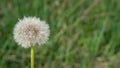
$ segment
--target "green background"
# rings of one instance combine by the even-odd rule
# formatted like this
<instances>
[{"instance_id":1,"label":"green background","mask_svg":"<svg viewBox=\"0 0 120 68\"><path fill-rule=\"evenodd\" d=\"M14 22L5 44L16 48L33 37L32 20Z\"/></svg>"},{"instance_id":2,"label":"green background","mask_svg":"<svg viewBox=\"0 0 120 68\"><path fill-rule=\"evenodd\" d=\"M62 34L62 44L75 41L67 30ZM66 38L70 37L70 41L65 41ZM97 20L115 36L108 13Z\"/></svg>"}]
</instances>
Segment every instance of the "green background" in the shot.
<instances>
[{"instance_id":1,"label":"green background","mask_svg":"<svg viewBox=\"0 0 120 68\"><path fill-rule=\"evenodd\" d=\"M34 16L38 17L42 20L44 20L49 24L51 33L49 41L45 45L36 47L35 50L35 68L120 68L120 0L0 0L0 68L30 68L30 49L27 49L23 48L17 44L13 38L13 32L14 26L18 21L18 19L22 19L25 16Z\"/></svg>"}]
</instances>

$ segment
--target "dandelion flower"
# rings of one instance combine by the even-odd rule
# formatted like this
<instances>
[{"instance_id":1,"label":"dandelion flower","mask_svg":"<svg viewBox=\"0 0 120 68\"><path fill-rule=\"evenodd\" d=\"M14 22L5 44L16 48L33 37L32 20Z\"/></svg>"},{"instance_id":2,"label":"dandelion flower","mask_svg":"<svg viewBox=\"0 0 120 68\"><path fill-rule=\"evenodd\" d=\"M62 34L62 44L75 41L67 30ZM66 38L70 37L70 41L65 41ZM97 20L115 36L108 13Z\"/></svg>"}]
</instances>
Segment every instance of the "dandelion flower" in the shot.
<instances>
[{"instance_id":1,"label":"dandelion flower","mask_svg":"<svg viewBox=\"0 0 120 68\"><path fill-rule=\"evenodd\" d=\"M24 17L24 18L19 20L17 24L15 25L14 32L14 38L17 43L23 47L27 48L32 47L37 45L41 45L46 43L48 41L50 32L48 24L47 25L45 21L41 21L39 18L33 17Z\"/></svg>"}]
</instances>

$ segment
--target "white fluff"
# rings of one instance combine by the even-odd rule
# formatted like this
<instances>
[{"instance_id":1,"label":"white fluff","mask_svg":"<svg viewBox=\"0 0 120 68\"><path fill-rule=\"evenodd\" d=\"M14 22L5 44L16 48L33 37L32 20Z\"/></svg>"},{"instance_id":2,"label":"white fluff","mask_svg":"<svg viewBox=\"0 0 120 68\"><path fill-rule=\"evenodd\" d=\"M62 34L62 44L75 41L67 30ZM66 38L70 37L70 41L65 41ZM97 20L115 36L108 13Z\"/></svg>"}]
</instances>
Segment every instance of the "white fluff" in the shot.
<instances>
[{"instance_id":1,"label":"white fluff","mask_svg":"<svg viewBox=\"0 0 120 68\"><path fill-rule=\"evenodd\" d=\"M14 38L17 43L23 47L28 48L33 46L45 44L48 40L49 38L50 32L48 24L46 24L43 20L42 22L39 18L33 17L24 17L23 19L19 20L17 24L15 25L14 32Z\"/></svg>"}]
</instances>

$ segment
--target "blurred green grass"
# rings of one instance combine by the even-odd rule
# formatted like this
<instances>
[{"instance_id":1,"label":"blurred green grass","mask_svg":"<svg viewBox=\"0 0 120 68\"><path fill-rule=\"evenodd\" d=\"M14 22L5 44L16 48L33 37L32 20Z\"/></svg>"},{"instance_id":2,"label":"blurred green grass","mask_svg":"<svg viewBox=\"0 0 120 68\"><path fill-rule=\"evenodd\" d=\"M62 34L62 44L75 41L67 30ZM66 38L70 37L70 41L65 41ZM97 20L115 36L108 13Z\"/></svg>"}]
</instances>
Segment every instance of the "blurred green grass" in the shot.
<instances>
[{"instance_id":1,"label":"blurred green grass","mask_svg":"<svg viewBox=\"0 0 120 68\"><path fill-rule=\"evenodd\" d=\"M120 60L119 58L120 54L120 1L118 0L32 0L0 0L0 68L30 68L30 49L25 49L19 46L15 42L13 38L13 28L17 21L25 16L33 16L40 17L41 20L45 20L50 26L51 34L49 42L44 46L42 46L35 48L35 55L36 53L35 60L35 68L120 68L120 64L119 66Z\"/></svg>"}]
</instances>

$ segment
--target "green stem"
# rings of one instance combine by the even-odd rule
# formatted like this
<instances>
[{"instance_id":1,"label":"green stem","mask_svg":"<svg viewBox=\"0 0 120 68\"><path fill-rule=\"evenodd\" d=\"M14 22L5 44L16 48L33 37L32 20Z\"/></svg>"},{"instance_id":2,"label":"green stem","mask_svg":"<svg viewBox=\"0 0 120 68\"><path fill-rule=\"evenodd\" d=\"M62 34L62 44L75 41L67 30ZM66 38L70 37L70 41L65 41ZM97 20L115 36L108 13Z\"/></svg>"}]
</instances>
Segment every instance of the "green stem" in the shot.
<instances>
[{"instance_id":1,"label":"green stem","mask_svg":"<svg viewBox=\"0 0 120 68\"><path fill-rule=\"evenodd\" d=\"M31 47L31 68L34 68L34 49L35 48Z\"/></svg>"}]
</instances>

